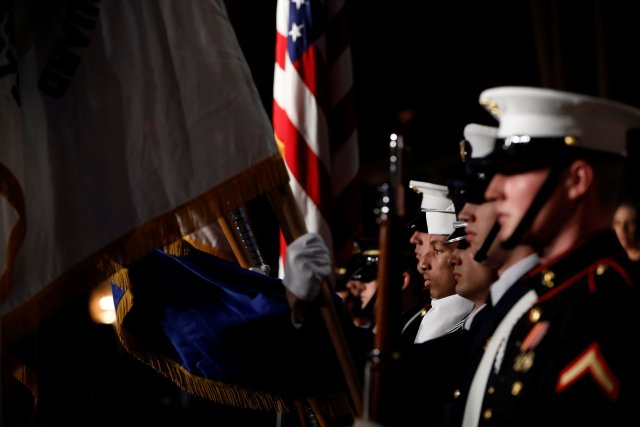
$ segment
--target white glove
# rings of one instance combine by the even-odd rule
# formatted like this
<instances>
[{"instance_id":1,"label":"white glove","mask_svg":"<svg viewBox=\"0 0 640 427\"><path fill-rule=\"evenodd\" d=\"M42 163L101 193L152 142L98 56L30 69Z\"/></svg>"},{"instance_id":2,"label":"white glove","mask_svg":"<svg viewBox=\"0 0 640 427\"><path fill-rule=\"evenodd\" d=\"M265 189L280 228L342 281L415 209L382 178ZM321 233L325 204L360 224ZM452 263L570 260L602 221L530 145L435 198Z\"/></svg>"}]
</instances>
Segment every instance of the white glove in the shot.
<instances>
[{"instance_id":1,"label":"white glove","mask_svg":"<svg viewBox=\"0 0 640 427\"><path fill-rule=\"evenodd\" d=\"M332 272L331 265L331 256L323 240L319 235L312 233L308 233L299 237L288 245L286 253L285 270L283 281L284 286L297 297L305 301L312 301L318 294L323 280L329 278Z\"/></svg>"}]
</instances>

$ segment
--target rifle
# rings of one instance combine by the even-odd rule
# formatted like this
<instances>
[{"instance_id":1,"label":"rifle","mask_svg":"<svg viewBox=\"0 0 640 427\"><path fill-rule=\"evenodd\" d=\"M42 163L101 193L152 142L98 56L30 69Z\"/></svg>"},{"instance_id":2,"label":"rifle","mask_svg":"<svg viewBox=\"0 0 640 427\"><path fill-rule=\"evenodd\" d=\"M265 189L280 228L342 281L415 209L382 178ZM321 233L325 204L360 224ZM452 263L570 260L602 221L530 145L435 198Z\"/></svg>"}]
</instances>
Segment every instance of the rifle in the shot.
<instances>
[{"instance_id":1,"label":"rifle","mask_svg":"<svg viewBox=\"0 0 640 427\"><path fill-rule=\"evenodd\" d=\"M387 385L389 381L389 366L391 361L398 356L400 337L400 327L402 272L400 258L401 252L405 211L404 188L402 184L402 167L403 139L401 135L391 134L389 144L390 163L389 168L390 175L389 182L381 187L383 193L379 221L379 255L377 279L377 300L375 308L376 333L374 340L374 348L370 354L365 374L365 396L369 400L365 402L365 417L382 424L390 424L391 408L385 403L391 401L388 397L392 390Z\"/></svg>"}]
</instances>

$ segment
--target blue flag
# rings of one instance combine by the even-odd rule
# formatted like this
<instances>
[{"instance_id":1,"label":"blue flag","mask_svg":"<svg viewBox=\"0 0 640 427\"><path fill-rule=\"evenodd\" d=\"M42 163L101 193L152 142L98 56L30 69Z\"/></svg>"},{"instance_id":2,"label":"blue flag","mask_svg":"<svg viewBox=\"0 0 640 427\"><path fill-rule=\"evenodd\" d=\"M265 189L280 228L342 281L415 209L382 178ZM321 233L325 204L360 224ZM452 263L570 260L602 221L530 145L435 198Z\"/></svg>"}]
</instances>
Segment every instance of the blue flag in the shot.
<instances>
[{"instance_id":1,"label":"blue flag","mask_svg":"<svg viewBox=\"0 0 640 427\"><path fill-rule=\"evenodd\" d=\"M279 279L245 269L183 243L182 254L173 255L159 249L134 262L116 278L113 288L118 318L117 329L122 342L128 351L191 393L222 403L251 409L288 411L295 400L302 399L315 405L322 414L349 414L350 409L340 369L328 336L321 326L309 331L295 329L292 325L284 287Z\"/></svg>"}]
</instances>

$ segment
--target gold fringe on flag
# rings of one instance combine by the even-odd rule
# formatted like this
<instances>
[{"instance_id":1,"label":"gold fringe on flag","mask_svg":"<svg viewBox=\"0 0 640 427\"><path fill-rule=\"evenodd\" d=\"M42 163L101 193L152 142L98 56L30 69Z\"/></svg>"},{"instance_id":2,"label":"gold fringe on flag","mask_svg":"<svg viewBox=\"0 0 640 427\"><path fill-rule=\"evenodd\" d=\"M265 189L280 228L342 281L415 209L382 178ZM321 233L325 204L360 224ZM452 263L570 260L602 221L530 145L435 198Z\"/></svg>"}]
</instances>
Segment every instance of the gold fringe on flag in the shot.
<instances>
[{"instance_id":1,"label":"gold fringe on flag","mask_svg":"<svg viewBox=\"0 0 640 427\"><path fill-rule=\"evenodd\" d=\"M173 359L145 345L144 341L128 331L123 325L126 317L133 307L134 302L131 290L131 282L126 268L122 268L110 278L112 282L125 292L118 305L116 313L116 331L121 343L126 351L145 364L169 379L182 389L197 396L217 403L251 410L272 411L286 413L290 412L303 402L306 402L318 417L351 417L352 409L345 394L296 398L262 390L256 390L216 381L193 375ZM187 255L190 245L177 242L167 248L175 255Z\"/></svg>"}]
</instances>

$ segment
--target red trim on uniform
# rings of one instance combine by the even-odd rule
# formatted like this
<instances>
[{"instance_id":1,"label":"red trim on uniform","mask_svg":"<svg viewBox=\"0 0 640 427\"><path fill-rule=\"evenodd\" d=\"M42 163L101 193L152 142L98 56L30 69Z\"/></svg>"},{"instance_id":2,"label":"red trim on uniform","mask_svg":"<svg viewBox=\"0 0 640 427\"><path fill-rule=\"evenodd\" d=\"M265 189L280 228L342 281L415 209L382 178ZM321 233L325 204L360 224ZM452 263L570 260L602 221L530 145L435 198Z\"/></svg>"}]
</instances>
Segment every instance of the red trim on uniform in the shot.
<instances>
[{"instance_id":1,"label":"red trim on uniform","mask_svg":"<svg viewBox=\"0 0 640 427\"><path fill-rule=\"evenodd\" d=\"M523 275L523 279L528 279L538 274L548 266L550 264L546 264L544 265L539 265L533 268Z\"/></svg>"},{"instance_id":2,"label":"red trim on uniform","mask_svg":"<svg viewBox=\"0 0 640 427\"><path fill-rule=\"evenodd\" d=\"M555 264L560 260L565 257L572 252L586 241L584 237L566 251L547 261L546 263L538 265L525 274L524 278L532 277L544 270Z\"/></svg>"},{"instance_id":3,"label":"red trim on uniform","mask_svg":"<svg viewBox=\"0 0 640 427\"><path fill-rule=\"evenodd\" d=\"M633 283L630 277L627 272L619 263L614 260L610 259L608 259L608 265L609 265L616 269L617 272L622 276L624 280L626 285L631 289L633 287Z\"/></svg>"},{"instance_id":4,"label":"red trim on uniform","mask_svg":"<svg viewBox=\"0 0 640 427\"><path fill-rule=\"evenodd\" d=\"M590 270L589 283L589 289L592 293L596 293L596 288L595 275L597 270L599 266L604 265L614 268L623 279L628 288L632 288L632 282L629 276L619 263L612 259L606 259L599 260L591 266Z\"/></svg>"},{"instance_id":5,"label":"red trim on uniform","mask_svg":"<svg viewBox=\"0 0 640 427\"><path fill-rule=\"evenodd\" d=\"M595 275L597 269L597 265L592 265L590 269L590 273L588 277L587 285L590 292L590 293L594 293L596 292L596 288Z\"/></svg>"},{"instance_id":6,"label":"red trim on uniform","mask_svg":"<svg viewBox=\"0 0 640 427\"><path fill-rule=\"evenodd\" d=\"M596 290L596 284L593 277L598 267L603 264L614 268L618 272L625 282L625 283L630 289L632 286L632 282L629 276L619 263L618 263L612 259L604 258L596 261L587 268L579 272L575 275L566 280L560 285L540 296L538 301L544 301L549 299L566 289L577 281L582 276L587 273L589 274L588 279L588 287L590 292L594 293ZM548 265L547 265L541 269L544 270Z\"/></svg>"},{"instance_id":7,"label":"red trim on uniform","mask_svg":"<svg viewBox=\"0 0 640 427\"><path fill-rule=\"evenodd\" d=\"M531 277L543 270L548 268L559 261L561 259L570 254L578 248L587 242L592 236L588 235L581 238L573 245L569 249L553 258L547 261L545 264L535 267L527 273L524 277Z\"/></svg>"},{"instance_id":8,"label":"red trim on uniform","mask_svg":"<svg viewBox=\"0 0 640 427\"><path fill-rule=\"evenodd\" d=\"M556 387L556 392L561 393L581 378L588 373L599 387L611 401L616 401L619 393L620 383L609 367L604 357L598 344L594 342L587 347L579 356L559 373L558 380Z\"/></svg>"},{"instance_id":9,"label":"red trim on uniform","mask_svg":"<svg viewBox=\"0 0 640 427\"><path fill-rule=\"evenodd\" d=\"M576 283L580 278L589 272L589 270L582 270L582 271L573 276L566 280L561 284L555 287L551 290L538 297L537 303L550 299L561 292L562 292L572 285Z\"/></svg>"}]
</instances>

